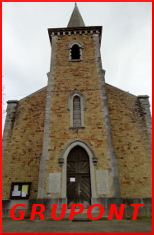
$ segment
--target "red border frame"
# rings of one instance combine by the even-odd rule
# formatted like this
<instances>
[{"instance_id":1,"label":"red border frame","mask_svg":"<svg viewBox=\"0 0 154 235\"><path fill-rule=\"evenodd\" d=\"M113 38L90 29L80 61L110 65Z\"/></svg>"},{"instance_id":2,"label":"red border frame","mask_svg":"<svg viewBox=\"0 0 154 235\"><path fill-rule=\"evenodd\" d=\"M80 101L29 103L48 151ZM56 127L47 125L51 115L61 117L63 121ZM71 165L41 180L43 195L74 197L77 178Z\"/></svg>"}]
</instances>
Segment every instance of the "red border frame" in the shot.
<instances>
[{"instance_id":1,"label":"red border frame","mask_svg":"<svg viewBox=\"0 0 154 235\"><path fill-rule=\"evenodd\" d=\"M1 49L2 47L2 2L15 2L17 1L12 1L2 0L0 5L1 17ZM2 163L0 166L0 186L2 189ZM118 0L120 1L113 0L111 0L109 1L106 2L133 2L135 1L131 0L124 1ZM0 234L11 234L9 233L2 233L2 220L0 220ZM44 235L44 234L48 235L49 234L71 234L69 233L38 233ZM136 0L135 2L152 2L154 1L147 0L149 1L141 0ZM28 1L19 1L22 2L42 2L42 1L39 0L37 1L32 0L34 1L26 0ZM0 218L2 218L2 204L0 204ZM101 234L99 233L75 233L78 234ZM105 234L111 234L115 235L120 233L102 233ZM2 192L0 189L0 197L2 200ZM2 95L1 97L1 101L0 106L1 104L1 111L2 109ZM55 2L53 1L47 0L43 2L47 2ZM135 233L121 233L124 234L137 234ZM153 230L153 222L154 222L152 218L152 232ZM23 235L26 234L34 234L32 233L22 233ZM2 74L2 62L0 68ZM152 174L152 180L154 180L154 174ZM1 92L2 90L2 79L1 81ZM154 206L154 202L152 200L152 207ZM154 143L154 139L152 142L152 147ZM154 162L152 162L152 167L154 166ZM55 1L58 2L66 2L64 1ZM83 1L86 2L94 2L92 1ZM96 1L99 2L105 2L107 1ZM152 13L153 11L153 3L152 5ZM0 128L2 134L2 126ZM154 188L153 187L152 193L154 192ZM152 48L152 55L153 53L153 46ZM66 1L69 2L75 2L73 1ZM20 234L18 233L11 233L14 234ZM84 2L79 0L78 2ZM153 22L153 16L152 18L152 24ZM2 151L2 145L1 147L1 153ZM152 66L153 64L153 59L152 61ZM153 82L152 84L152 89L153 87ZM152 98L152 102L154 99L154 98ZM154 133L154 130L151 132ZM0 137L1 139L2 142L2 137ZM152 36L153 38L153 33ZM2 56L1 59L2 61ZM2 118L2 115L1 116ZM1 155L2 157L2 154Z\"/></svg>"}]
</instances>

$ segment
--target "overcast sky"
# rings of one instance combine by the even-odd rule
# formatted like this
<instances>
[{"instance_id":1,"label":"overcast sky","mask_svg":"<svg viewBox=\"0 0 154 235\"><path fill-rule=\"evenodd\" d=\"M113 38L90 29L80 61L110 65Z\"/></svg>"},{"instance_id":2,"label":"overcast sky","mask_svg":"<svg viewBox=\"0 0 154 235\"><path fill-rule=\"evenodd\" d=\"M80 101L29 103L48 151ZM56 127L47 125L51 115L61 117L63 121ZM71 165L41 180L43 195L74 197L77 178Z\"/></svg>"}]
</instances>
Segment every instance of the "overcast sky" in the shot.
<instances>
[{"instance_id":1,"label":"overcast sky","mask_svg":"<svg viewBox=\"0 0 154 235\"><path fill-rule=\"evenodd\" d=\"M79 2L77 4L86 26L103 26L103 30L101 48L101 52L103 67L106 71L106 82L125 91L128 91L135 95L149 95L151 106L152 104L152 2L113 2L109 3L101 2ZM6 100L16 99L18 100L38 90L47 85L47 77L46 75L49 71L51 48L48 35L47 28L67 27L68 22L74 7L74 2L43 2L39 3L19 2L2 2L2 24L3 74L3 83L5 86Z\"/></svg>"}]
</instances>

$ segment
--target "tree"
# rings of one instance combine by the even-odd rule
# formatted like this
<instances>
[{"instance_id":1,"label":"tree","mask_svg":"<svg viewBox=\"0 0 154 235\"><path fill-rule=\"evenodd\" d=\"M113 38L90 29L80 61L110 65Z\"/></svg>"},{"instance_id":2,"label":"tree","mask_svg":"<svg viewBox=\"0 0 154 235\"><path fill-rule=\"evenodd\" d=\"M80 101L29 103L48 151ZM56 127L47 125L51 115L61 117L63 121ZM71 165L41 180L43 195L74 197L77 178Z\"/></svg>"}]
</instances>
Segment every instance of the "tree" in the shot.
<instances>
[{"instance_id":1,"label":"tree","mask_svg":"<svg viewBox=\"0 0 154 235\"><path fill-rule=\"evenodd\" d=\"M2 118L6 117L5 116L6 111L5 108L5 95L4 91L5 87L3 84L2 89Z\"/></svg>"}]
</instances>

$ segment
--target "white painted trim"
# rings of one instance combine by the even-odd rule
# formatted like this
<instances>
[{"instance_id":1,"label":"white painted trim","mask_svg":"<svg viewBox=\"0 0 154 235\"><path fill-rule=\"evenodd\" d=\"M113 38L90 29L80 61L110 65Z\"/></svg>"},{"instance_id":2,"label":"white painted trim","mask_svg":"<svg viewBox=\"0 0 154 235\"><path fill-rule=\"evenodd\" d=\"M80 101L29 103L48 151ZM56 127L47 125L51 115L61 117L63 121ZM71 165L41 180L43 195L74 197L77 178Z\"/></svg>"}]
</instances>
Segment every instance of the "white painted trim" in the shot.
<instances>
[{"instance_id":1,"label":"white painted trim","mask_svg":"<svg viewBox=\"0 0 154 235\"><path fill-rule=\"evenodd\" d=\"M56 67L56 62L57 44L57 36L53 36L52 39L52 43L53 47L52 48L51 61L50 72L47 74L48 78L48 82L46 98L45 118L44 127L44 134L43 139L42 154L40 160L39 176L38 183L38 191L37 198L47 198L48 196L44 191L44 190L46 187L45 181L46 175L45 170L47 167L47 165L46 164L50 157L49 154L48 149L51 148L50 141L50 133L51 121L51 117L52 109L51 111L52 103L52 93L54 80L54 76Z\"/></svg>"},{"instance_id":2,"label":"white painted trim","mask_svg":"<svg viewBox=\"0 0 154 235\"><path fill-rule=\"evenodd\" d=\"M82 50L84 49L83 44L78 41L75 41L71 42L67 48L67 49L69 52L69 61L81 61L82 59ZM76 45L79 47L80 51L80 59L72 59L72 48L75 44Z\"/></svg>"},{"instance_id":3,"label":"white painted trim","mask_svg":"<svg viewBox=\"0 0 154 235\"><path fill-rule=\"evenodd\" d=\"M65 159L64 160L64 162L62 166L62 198L66 198L67 197L66 193L67 189L67 158L70 152L75 146L79 146L83 148L87 153L89 157L90 168L90 172L91 190L91 194L92 198L97 198L96 194L95 185L95 176L94 171L95 171L93 162L94 154L93 150L88 146L88 144L83 141L79 140L74 140L65 147L62 153L61 158Z\"/></svg>"},{"instance_id":4,"label":"white painted trim","mask_svg":"<svg viewBox=\"0 0 154 235\"><path fill-rule=\"evenodd\" d=\"M107 158L110 159L109 165L111 169L111 171L109 171L109 175L110 175L112 182L111 180L110 189L112 186L113 191L112 192L112 196L114 197L121 196L119 180L117 162L116 155L114 151L113 144L111 128L109 112L109 109L107 97L107 93L105 83L105 71L106 70L102 69L101 57L100 50L100 46L99 35L97 34L93 34L93 37L95 45L95 50L96 64L98 76L100 80L100 86L101 90L100 90L103 107L102 111L104 116L103 115L104 123L106 128L107 140Z\"/></svg>"},{"instance_id":5,"label":"white painted trim","mask_svg":"<svg viewBox=\"0 0 154 235\"><path fill-rule=\"evenodd\" d=\"M68 109L70 112L70 128L74 127L73 126L73 100L75 96L78 96L80 98L81 112L81 126L79 127L84 127L84 115L83 111L86 110L85 103L85 99L84 97L80 92L76 91L72 93L71 93L68 99Z\"/></svg>"},{"instance_id":6,"label":"white painted trim","mask_svg":"<svg viewBox=\"0 0 154 235\"><path fill-rule=\"evenodd\" d=\"M74 41L70 43L67 49L70 50L74 45L78 45L80 47L78 48L84 49L83 44L78 41Z\"/></svg>"}]
</instances>

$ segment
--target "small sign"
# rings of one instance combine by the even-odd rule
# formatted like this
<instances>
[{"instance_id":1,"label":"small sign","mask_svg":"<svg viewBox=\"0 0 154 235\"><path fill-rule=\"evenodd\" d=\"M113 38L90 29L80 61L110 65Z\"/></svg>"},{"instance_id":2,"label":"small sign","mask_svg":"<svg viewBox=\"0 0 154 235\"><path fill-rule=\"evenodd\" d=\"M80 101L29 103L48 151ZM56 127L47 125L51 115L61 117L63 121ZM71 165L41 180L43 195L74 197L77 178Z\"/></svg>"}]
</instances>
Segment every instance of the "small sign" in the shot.
<instances>
[{"instance_id":1,"label":"small sign","mask_svg":"<svg viewBox=\"0 0 154 235\"><path fill-rule=\"evenodd\" d=\"M22 185L22 193L28 194L28 189L29 185Z\"/></svg>"},{"instance_id":2,"label":"small sign","mask_svg":"<svg viewBox=\"0 0 154 235\"><path fill-rule=\"evenodd\" d=\"M20 196L21 195L21 191L12 191L12 196Z\"/></svg>"},{"instance_id":3,"label":"small sign","mask_svg":"<svg viewBox=\"0 0 154 235\"><path fill-rule=\"evenodd\" d=\"M19 191L19 185L14 185L14 190L12 191Z\"/></svg>"},{"instance_id":4,"label":"small sign","mask_svg":"<svg viewBox=\"0 0 154 235\"><path fill-rule=\"evenodd\" d=\"M75 182L75 178L70 178L70 182Z\"/></svg>"},{"instance_id":5,"label":"small sign","mask_svg":"<svg viewBox=\"0 0 154 235\"><path fill-rule=\"evenodd\" d=\"M23 191L22 193L22 197L26 197L26 195Z\"/></svg>"}]
</instances>

